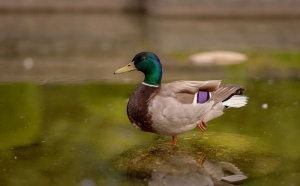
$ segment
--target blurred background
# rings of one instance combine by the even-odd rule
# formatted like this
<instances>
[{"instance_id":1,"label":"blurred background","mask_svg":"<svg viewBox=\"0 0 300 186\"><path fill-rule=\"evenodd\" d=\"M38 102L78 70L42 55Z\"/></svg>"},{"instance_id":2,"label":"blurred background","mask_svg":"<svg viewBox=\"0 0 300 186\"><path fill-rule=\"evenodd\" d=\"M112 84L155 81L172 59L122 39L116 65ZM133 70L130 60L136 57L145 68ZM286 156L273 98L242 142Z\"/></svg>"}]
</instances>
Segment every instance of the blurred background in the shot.
<instances>
[{"instance_id":1,"label":"blurred background","mask_svg":"<svg viewBox=\"0 0 300 186\"><path fill-rule=\"evenodd\" d=\"M163 82L169 82L175 80L197 80L222 79L224 84L240 84L246 88L246 93L250 98L249 104L244 108L237 110L231 110L223 116L209 123L208 132L236 134L258 138L261 143L268 143L277 154L276 162L262 173L254 174L259 168L248 170L249 165L244 160L232 162L241 168L249 178L244 185L300 185L300 153L299 149L300 123L298 118L300 97L300 0L254 0L250 1L240 0L202 1L190 0L105 0L101 1L93 0L12 0L8 1L0 0L0 185L109 185L132 184L128 180L112 175L110 162L121 153L138 145L148 144L157 141L157 135L138 131L129 122L126 115L126 102L131 93L143 78L140 73L135 72L119 75L112 74L116 69L125 65L140 51L154 51L160 58L164 67ZM145 180L140 184L148 184Z\"/></svg>"},{"instance_id":2,"label":"blurred background","mask_svg":"<svg viewBox=\"0 0 300 186\"><path fill-rule=\"evenodd\" d=\"M0 4L1 19L0 52L1 58L0 65L1 69L0 82L13 81L45 81L49 82L79 80L121 80L110 73L118 67L131 60L132 56L139 51L148 50L156 52L165 64L176 61L183 62L190 53L209 50L232 50L255 54L261 52L272 57L283 56L298 51L300 46L300 26L299 22L300 10L300 1L296 0L282 1L277 0L242 1L238 0L234 1L169 1L123 0L101 1L90 0L86 1L72 1L22 0L6 1L2 0ZM258 65L276 66L276 64L270 64L262 60L265 64L258 64L252 61L248 64L250 70L255 70ZM291 74L268 72L275 76L291 76ZM247 75L257 76L251 72ZM293 71L293 65L288 71ZM292 74L297 77L296 73Z\"/></svg>"}]
</instances>

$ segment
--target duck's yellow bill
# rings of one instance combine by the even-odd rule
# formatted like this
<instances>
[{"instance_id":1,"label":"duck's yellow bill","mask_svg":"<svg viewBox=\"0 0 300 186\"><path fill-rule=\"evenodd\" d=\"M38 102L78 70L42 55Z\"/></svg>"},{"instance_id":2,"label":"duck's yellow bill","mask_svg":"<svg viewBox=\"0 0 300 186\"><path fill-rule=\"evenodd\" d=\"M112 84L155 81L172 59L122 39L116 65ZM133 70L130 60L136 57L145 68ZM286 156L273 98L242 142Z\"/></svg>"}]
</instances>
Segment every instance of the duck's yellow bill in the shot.
<instances>
[{"instance_id":1,"label":"duck's yellow bill","mask_svg":"<svg viewBox=\"0 0 300 186\"><path fill-rule=\"evenodd\" d=\"M114 74L118 74L131 71L137 70L137 69L134 64L134 62L130 62L129 64L115 71Z\"/></svg>"}]
</instances>

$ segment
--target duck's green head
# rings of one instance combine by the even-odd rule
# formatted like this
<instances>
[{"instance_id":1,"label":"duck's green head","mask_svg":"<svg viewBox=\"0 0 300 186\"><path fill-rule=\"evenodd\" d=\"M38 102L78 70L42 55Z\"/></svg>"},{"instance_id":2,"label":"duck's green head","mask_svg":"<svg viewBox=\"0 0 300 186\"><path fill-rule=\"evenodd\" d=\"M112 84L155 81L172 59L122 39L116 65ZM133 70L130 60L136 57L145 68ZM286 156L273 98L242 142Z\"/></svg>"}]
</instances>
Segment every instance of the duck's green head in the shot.
<instances>
[{"instance_id":1,"label":"duck's green head","mask_svg":"<svg viewBox=\"0 0 300 186\"><path fill-rule=\"evenodd\" d=\"M137 70L143 72L145 76L144 82L151 85L158 85L161 83L162 73L162 67L159 59L154 53L150 52L141 52L137 54L136 54L130 63L124 67L121 68L115 71L115 75L116 74Z\"/></svg>"}]
</instances>

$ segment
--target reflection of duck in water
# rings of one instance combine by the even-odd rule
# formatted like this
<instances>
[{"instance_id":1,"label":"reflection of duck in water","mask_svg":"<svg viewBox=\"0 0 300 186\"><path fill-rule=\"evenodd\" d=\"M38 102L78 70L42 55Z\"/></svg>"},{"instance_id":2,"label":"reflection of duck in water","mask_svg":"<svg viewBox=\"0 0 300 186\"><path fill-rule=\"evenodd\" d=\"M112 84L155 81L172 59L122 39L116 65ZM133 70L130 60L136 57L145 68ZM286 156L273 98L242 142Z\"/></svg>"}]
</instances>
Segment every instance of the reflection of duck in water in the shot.
<instances>
[{"instance_id":1,"label":"reflection of duck in water","mask_svg":"<svg viewBox=\"0 0 300 186\"><path fill-rule=\"evenodd\" d=\"M206 123L211 120L223 114L223 110L228 107L233 107L238 108L247 104L247 97L242 95L244 89L238 85L221 85L221 80L199 81L178 81L161 85L162 71L162 67L159 59L154 53L148 52L141 52L136 55L128 65L115 71L115 73L121 73L136 70L143 72L145 76L144 82L134 91L129 100L127 108L127 113L130 120L137 128L145 131L167 136L172 136L172 140L173 144L176 144L176 137L177 135L191 130L198 126L202 132L206 129Z\"/></svg>"},{"instance_id":2,"label":"reflection of duck in water","mask_svg":"<svg viewBox=\"0 0 300 186\"><path fill-rule=\"evenodd\" d=\"M172 171L165 171L162 166L158 166L157 169L153 170L150 178L149 185L158 186L166 186L168 185L177 186L186 185L184 186L197 185L203 185L207 186L218 185L225 185L238 184L247 178L238 168L231 163L225 162L215 162L208 160L209 159L204 160L202 164L198 164L188 157L173 157L169 160L171 161L169 165L173 167ZM180 161L176 158L181 158ZM174 159L173 158L177 159L177 161Z\"/></svg>"},{"instance_id":3,"label":"reflection of duck in water","mask_svg":"<svg viewBox=\"0 0 300 186\"><path fill-rule=\"evenodd\" d=\"M202 153L197 156L184 150L161 147L163 148L155 147L156 148L148 152L144 152L139 155L134 157L128 162L126 168L124 168L130 181L142 181L154 186L169 186L167 185L175 186L184 185L188 186L193 185L225 185L238 184L247 178L238 168L231 163L225 162L217 162L210 160Z\"/></svg>"}]
</instances>

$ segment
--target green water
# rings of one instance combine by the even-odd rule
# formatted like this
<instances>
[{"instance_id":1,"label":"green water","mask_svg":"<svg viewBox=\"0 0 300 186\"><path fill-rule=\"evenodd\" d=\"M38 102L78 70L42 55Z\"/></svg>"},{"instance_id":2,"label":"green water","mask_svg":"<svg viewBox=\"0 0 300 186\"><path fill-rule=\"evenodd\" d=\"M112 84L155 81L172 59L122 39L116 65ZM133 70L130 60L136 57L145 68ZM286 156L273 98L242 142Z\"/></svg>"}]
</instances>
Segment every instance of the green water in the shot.
<instances>
[{"instance_id":1,"label":"green water","mask_svg":"<svg viewBox=\"0 0 300 186\"><path fill-rule=\"evenodd\" d=\"M62 84L40 85L29 83L10 83L0 85L0 151L0 182L4 185L59 185L87 183L112 185L126 183L126 179L118 179L118 175L114 175L112 161L120 154L130 149L134 149L135 145L150 145L157 142L157 135L143 132L136 130L129 122L126 115L126 100L136 85L128 84L100 84L96 83L82 84ZM240 168L249 178L244 185L271 185L275 183L283 183L283 185L291 185L299 183L299 161L300 153L298 145L300 138L299 121L298 117L299 111L299 102L300 86L298 80L248 80L245 85L250 101L245 108L228 110L225 115L210 122L207 133L215 136L210 137L216 141L214 146L208 146L207 148L213 147L216 153L219 145L229 146L230 152L224 151L217 161L228 160L226 153L243 150L243 145L238 145L238 150L231 147L230 138L236 134L240 135L233 140L243 140L246 136L257 138L247 155L243 154L244 160L253 156L252 151L255 156L257 149L263 144L268 146L266 151L270 151L276 160L266 172L259 173L264 167L247 168L249 162L244 161L232 159L231 161L239 164ZM179 136L179 148L183 148L187 141L184 136ZM200 139L205 135L196 130L191 133L196 133ZM228 137L218 139L218 133ZM263 108L262 104L267 104L267 108ZM270 156L269 152L264 155Z\"/></svg>"}]
</instances>

